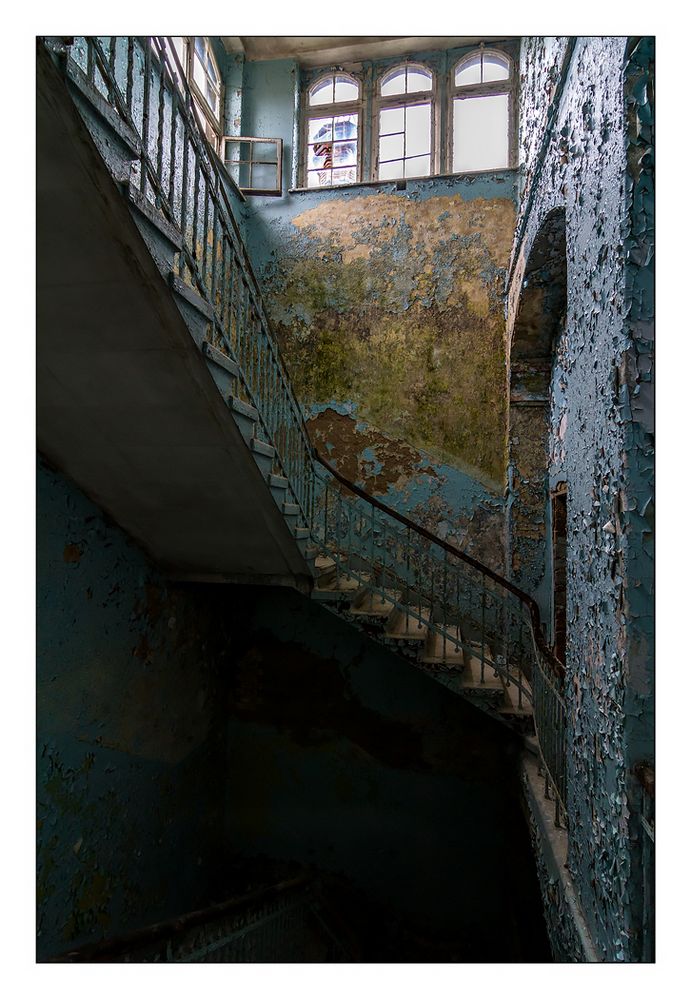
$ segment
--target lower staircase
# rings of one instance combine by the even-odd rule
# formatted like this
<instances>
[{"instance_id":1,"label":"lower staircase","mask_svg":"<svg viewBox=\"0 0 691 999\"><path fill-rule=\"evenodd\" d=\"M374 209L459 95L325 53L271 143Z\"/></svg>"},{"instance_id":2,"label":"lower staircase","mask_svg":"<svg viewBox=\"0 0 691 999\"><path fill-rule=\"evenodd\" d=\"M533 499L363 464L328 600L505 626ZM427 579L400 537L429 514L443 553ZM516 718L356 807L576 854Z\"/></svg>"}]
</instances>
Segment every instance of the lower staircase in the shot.
<instances>
[{"instance_id":1,"label":"lower staircase","mask_svg":"<svg viewBox=\"0 0 691 999\"><path fill-rule=\"evenodd\" d=\"M403 591L389 590L383 593L372 587L369 575L343 571L335 559L321 553L314 558L315 582L311 597L370 637L384 645L448 688L463 696L484 711L523 734L530 735L534 731L532 719L532 693L528 681L524 679L518 685L510 681L489 645L481 645L465 638L462 624L439 630L435 629L429 619L430 608L405 603Z\"/></svg>"}]
</instances>

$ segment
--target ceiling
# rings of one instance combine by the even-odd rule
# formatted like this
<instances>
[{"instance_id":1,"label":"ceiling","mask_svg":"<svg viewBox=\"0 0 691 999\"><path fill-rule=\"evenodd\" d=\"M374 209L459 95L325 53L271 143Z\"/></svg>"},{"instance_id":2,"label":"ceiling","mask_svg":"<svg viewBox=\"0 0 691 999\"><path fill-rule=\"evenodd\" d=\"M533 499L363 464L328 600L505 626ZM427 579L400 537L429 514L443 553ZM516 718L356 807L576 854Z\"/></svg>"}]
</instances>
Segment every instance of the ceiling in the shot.
<instances>
[{"instance_id":1,"label":"ceiling","mask_svg":"<svg viewBox=\"0 0 691 999\"><path fill-rule=\"evenodd\" d=\"M454 48L477 44L481 41L489 42L502 40L503 36L248 36L223 36L222 40L227 52L239 54L243 53L249 61L258 61L280 59L296 59L302 66L307 67L355 62L367 59L393 57L421 51Z\"/></svg>"}]
</instances>

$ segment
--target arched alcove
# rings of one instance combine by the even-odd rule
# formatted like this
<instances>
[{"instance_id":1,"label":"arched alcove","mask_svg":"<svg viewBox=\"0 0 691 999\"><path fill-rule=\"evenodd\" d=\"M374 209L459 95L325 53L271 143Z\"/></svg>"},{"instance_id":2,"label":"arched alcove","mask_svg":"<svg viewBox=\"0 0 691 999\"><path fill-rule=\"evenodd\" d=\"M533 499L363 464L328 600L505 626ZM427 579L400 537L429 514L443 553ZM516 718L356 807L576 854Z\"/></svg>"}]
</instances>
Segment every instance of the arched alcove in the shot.
<instances>
[{"instance_id":1,"label":"arched alcove","mask_svg":"<svg viewBox=\"0 0 691 999\"><path fill-rule=\"evenodd\" d=\"M510 362L509 461L512 472L509 526L510 563L513 578L524 588L535 595L546 610L547 602L541 599L540 587L545 575L547 552L546 538L548 491L549 396L555 343L564 325L567 296L566 231L565 209L559 206L546 215L532 244L525 269L511 337Z\"/></svg>"}]
</instances>

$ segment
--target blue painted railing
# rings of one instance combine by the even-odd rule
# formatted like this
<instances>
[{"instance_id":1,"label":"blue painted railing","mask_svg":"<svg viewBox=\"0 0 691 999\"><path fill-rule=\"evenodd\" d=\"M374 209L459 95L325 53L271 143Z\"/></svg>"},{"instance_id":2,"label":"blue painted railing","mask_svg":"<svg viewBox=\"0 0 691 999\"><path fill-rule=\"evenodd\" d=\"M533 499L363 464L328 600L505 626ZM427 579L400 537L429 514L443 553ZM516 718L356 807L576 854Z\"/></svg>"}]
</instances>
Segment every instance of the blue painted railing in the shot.
<instances>
[{"instance_id":1,"label":"blue painted railing","mask_svg":"<svg viewBox=\"0 0 691 999\"><path fill-rule=\"evenodd\" d=\"M275 449L275 470L287 480L292 499L317 548L335 559L337 576L345 572L367 595L391 598L405 619L419 621L437 638L443 664L448 653L466 650L481 662L482 675L490 669L516 690L519 705L531 705L545 780L545 794L554 798L556 822L566 819L566 712L563 689L563 669L544 642L536 602L505 579L457 549L419 527L351 483L313 452L301 409L296 398L228 197L229 179L210 146L199 121L190 89L170 38L120 36L54 40L49 46L65 63L70 80L100 97L126 133L133 157L129 166L129 185L171 229L179 246L172 283L199 298L207 316L205 343L225 355L234 374L237 398L257 410L257 436Z\"/></svg>"}]
</instances>

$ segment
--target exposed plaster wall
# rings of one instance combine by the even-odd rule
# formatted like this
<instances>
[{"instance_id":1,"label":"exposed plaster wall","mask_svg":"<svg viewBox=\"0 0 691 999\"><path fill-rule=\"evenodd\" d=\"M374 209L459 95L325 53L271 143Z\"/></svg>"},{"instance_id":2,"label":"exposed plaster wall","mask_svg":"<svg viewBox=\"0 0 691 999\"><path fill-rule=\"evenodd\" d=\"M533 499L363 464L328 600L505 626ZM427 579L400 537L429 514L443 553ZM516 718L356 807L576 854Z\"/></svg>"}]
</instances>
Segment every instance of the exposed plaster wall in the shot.
<instances>
[{"instance_id":1,"label":"exposed plaster wall","mask_svg":"<svg viewBox=\"0 0 691 999\"><path fill-rule=\"evenodd\" d=\"M493 567L503 569L502 495L505 472L505 406L504 327L502 290L514 217L514 175L509 171L489 176L408 183L407 192L396 192L394 186L292 194L248 213L249 246L300 402L307 408L314 439L346 473L394 507L459 542Z\"/></svg>"},{"instance_id":2,"label":"exposed plaster wall","mask_svg":"<svg viewBox=\"0 0 691 999\"><path fill-rule=\"evenodd\" d=\"M229 600L243 637L237 642L229 695L227 854L297 862L347 877L371 901L416 930L430 949L428 959L444 960L455 950L455 960L548 960L529 838L518 803L517 744L514 735L403 660L379 647L314 602L293 591L246 588ZM386 926L374 931L384 939Z\"/></svg>"},{"instance_id":3,"label":"exposed plaster wall","mask_svg":"<svg viewBox=\"0 0 691 999\"><path fill-rule=\"evenodd\" d=\"M409 183L407 192L367 188L297 194L285 199L270 213L265 208L250 238L272 316L300 399L307 406L355 402L359 417L388 434L496 485L503 486L505 467L505 396L503 286L514 222L513 174L506 172L484 177Z\"/></svg>"},{"instance_id":4,"label":"exposed plaster wall","mask_svg":"<svg viewBox=\"0 0 691 999\"><path fill-rule=\"evenodd\" d=\"M214 882L223 815L222 773L225 731L219 713L219 677L227 649L220 630L219 590L168 585L130 540L67 480L41 463L38 472L38 670L37 681L38 955L42 957L183 912L208 901Z\"/></svg>"},{"instance_id":5,"label":"exposed plaster wall","mask_svg":"<svg viewBox=\"0 0 691 999\"><path fill-rule=\"evenodd\" d=\"M522 152L534 185L530 207L509 293L508 322L511 335L515 332L527 262L547 212L566 206L567 307L564 330L557 342L551 385L543 480L545 487L564 479L568 486L567 630L566 685L568 704L569 864L594 941L605 960L634 960L640 949L635 827L629 812L631 767L651 736L652 566L649 539L652 489L651 362L652 277L651 270L652 193L650 151L650 49L638 50L636 67L626 67L626 38L578 38L559 111L541 169L531 160L544 119L543 96L554 84L554 59L541 63L546 40L529 38L522 43ZM547 567L533 564L535 585Z\"/></svg>"}]
</instances>

